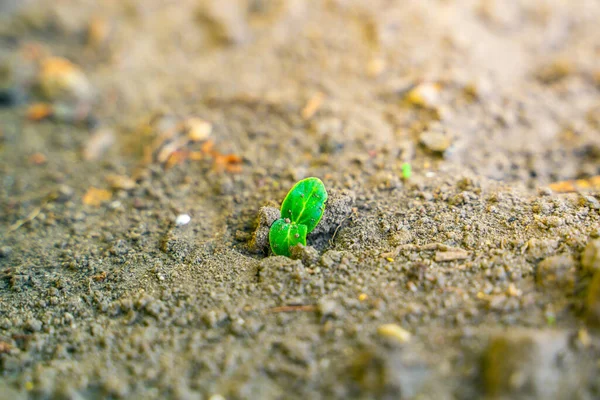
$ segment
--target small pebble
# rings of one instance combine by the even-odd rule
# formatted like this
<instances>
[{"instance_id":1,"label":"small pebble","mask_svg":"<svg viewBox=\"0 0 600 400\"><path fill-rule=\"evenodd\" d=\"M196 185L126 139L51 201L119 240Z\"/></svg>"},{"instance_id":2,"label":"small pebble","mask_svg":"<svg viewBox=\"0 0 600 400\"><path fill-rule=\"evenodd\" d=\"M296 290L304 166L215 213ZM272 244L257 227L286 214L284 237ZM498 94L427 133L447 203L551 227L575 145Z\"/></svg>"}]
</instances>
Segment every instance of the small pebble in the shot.
<instances>
[{"instance_id":1,"label":"small pebble","mask_svg":"<svg viewBox=\"0 0 600 400\"><path fill-rule=\"evenodd\" d=\"M188 139L194 142L204 141L204 140L208 139L211 134L212 130L212 124L206 121L199 118L190 118L183 122L186 126Z\"/></svg>"},{"instance_id":2,"label":"small pebble","mask_svg":"<svg viewBox=\"0 0 600 400\"><path fill-rule=\"evenodd\" d=\"M136 187L136 182L132 178L125 176L117 175L111 174L113 175L108 175L105 179L111 188L115 190L130 190Z\"/></svg>"},{"instance_id":3,"label":"small pebble","mask_svg":"<svg viewBox=\"0 0 600 400\"><path fill-rule=\"evenodd\" d=\"M426 131L421 134L419 139L421 144L425 146L429 150L433 152L443 153L449 148L452 143L449 137L445 133L438 131Z\"/></svg>"},{"instance_id":4,"label":"small pebble","mask_svg":"<svg viewBox=\"0 0 600 400\"><path fill-rule=\"evenodd\" d=\"M8 257L12 252L12 248L8 246L2 246L0 249L0 257Z\"/></svg>"},{"instance_id":5,"label":"small pebble","mask_svg":"<svg viewBox=\"0 0 600 400\"><path fill-rule=\"evenodd\" d=\"M33 332L37 332L41 330L42 328L42 322L38 320L34 319L31 319L26 322L26 329L27 329Z\"/></svg>"},{"instance_id":6,"label":"small pebble","mask_svg":"<svg viewBox=\"0 0 600 400\"><path fill-rule=\"evenodd\" d=\"M191 221L191 217L187 214L181 214L177 216L175 222L177 226L181 226L186 225Z\"/></svg>"},{"instance_id":7,"label":"small pebble","mask_svg":"<svg viewBox=\"0 0 600 400\"><path fill-rule=\"evenodd\" d=\"M416 86L408 92L407 97L408 102L416 106L429 108L433 108L438 105L439 101L440 87L438 84L429 82L427 83L422 83Z\"/></svg>"},{"instance_id":8,"label":"small pebble","mask_svg":"<svg viewBox=\"0 0 600 400\"><path fill-rule=\"evenodd\" d=\"M396 324L384 324L378 327L377 332L380 336L393 339L394 340L401 343L405 343L409 341L411 337L411 333Z\"/></svg>"}]
</instances>

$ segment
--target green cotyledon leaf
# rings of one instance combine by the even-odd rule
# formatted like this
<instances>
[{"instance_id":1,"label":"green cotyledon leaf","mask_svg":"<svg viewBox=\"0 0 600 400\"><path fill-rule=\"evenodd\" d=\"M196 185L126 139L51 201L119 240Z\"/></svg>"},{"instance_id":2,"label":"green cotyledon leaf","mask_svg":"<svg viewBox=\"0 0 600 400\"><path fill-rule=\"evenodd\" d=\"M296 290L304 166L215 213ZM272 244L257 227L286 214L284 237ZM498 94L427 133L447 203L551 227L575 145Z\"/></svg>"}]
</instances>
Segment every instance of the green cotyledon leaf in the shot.
<instances>
[{"instance_id":1,"label":"green cotyledon leaf","mask_svg":"<svg viewBox=\"0 0 600 400\"><path fill-rule=\"evenodd\" d=\"M277 219L272 225L269 232L269 240L272 251L278 255L290 256L290 248L300 243L306 245L307 226L288 222L283 219Z\"/></svg>"},{"instance_id":2,"label":"green cotyledon leaf","mask_svg":"<svg viewBox=\"0 0 600 400\"><path fill-rule=\"evenodd\" d=\"M315 177L310 177L297 182L288 193L281 206L281 218L287 218L293 223L306 226L308 234L314 229L322 218L328 195L324 185L322 181Z\"/></svg>"}]
</instances>

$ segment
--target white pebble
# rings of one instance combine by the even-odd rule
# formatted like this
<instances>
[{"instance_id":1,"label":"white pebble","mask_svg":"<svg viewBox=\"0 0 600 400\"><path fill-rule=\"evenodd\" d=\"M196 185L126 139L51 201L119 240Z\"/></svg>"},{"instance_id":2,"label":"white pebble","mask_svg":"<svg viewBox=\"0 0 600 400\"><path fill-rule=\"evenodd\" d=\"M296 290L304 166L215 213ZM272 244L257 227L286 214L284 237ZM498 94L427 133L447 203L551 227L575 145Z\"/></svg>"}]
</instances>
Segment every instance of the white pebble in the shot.
<instances>
[{"instance_id":1,"label":"white pebble","mask_svg":"<svg viewBox=\"0 0 600 400\"><path fill-rule=\"evenodd\" d=\"M186 225L191 221L191 217L187 214L181 214L177 216L175 222L178 226Z\"/></svg>"}]
</instances>

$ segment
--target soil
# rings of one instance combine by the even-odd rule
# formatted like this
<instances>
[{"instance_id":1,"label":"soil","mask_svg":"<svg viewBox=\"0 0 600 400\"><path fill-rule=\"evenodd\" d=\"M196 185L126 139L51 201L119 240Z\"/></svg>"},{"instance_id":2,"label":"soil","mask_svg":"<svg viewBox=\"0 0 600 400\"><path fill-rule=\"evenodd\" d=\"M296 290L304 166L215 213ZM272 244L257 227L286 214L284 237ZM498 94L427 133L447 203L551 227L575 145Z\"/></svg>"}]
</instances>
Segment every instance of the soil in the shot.
<instances>
[{"instance_id":1,"label":"soil","mask_svg":"<svg viewBox=\"0 0 600 400\"><path fill-rule=\"evenodd\" d=\"M147 398L208 399L431 398L600 399L600 191L592 178L600 174L600 3L595 0L564 1L438 0L416 1L353 0L57 1L1 1L0 7L0 398ZM294 259L269 255L264 240L270 219L293 183L307 176L321 177L331 195L325 216L304 249L294 249ZM579 179L574 192L555 182Z\"/></svg>"}]
</instances>

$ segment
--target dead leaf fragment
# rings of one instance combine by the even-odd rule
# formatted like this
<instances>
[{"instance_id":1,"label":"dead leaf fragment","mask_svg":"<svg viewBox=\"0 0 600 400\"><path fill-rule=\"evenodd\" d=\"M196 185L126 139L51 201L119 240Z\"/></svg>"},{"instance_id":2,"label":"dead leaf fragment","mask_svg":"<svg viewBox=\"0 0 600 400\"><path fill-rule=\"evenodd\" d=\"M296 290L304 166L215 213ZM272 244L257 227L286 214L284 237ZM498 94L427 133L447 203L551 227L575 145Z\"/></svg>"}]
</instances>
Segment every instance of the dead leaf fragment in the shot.
<instances>
[{"instance_id":1,"label":"dead leaf fragment","mask_svg":"<svg viewBox=\"0 0 600 400\"><path fill-rule=\"evenodd\" d=\"M41 153L37 152L36 152L29 157L29 162L35 165L42 165L46 163L47 161L47 159L45 155Z\"/></svg>"},{"instance_id":2,"label":"dead leaf fragment","mask_svg":"<svg viewBox=\"0 0 600 400\"><path fill-rule=\"evenodd\" d=\"M31 121L40 121L48 118L52 116L53 110L51 106L47 103L36 103L31 105L27 109L26 114L26 118Z\"/></svg>"},{"instance_id":3,"label":"dead leaf fragment","mask_svg":"<svg viewBox=\"0 0 600 400\"><path fill-rule=\"evenodd\" d=\"M218 171L224 171L232 173L238 173L242 171L242 157L232 154L222 155L224 154L214 153L214 169Z\"/></svg>"},{"instance_id":4,"label":"dead leaf fragment","mask_svg":"<svg viewBox=\"0 0 600 400\"><path fill-rule=\"evenodd\" d=\"M100 206L104 202L108 201L112 198L112 194L110 191L93 187L90 187L86 193L83 197L83 202L84 204L96 207Z\"/></svg>"}]
</instances>

